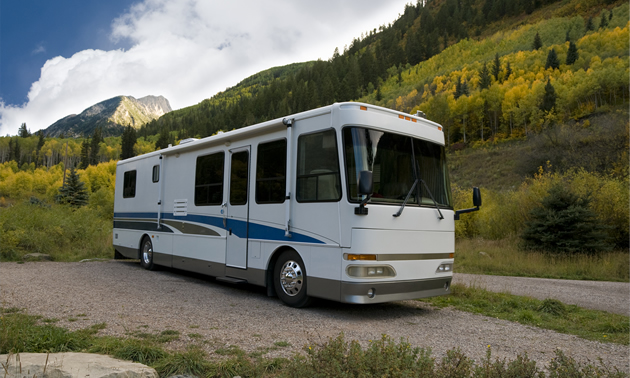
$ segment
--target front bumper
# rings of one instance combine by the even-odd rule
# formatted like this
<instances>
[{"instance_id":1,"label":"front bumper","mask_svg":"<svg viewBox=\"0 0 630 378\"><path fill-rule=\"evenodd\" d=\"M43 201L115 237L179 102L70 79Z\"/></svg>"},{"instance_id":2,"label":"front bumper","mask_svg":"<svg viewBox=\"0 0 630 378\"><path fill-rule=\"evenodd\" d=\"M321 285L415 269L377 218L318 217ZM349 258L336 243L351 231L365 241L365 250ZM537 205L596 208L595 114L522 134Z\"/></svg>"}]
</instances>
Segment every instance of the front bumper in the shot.
<instances>
[{"instance_id":1,"label":"front bumper","mask_svg":"<svg viewBox=\"0 0 630 378\"><path fill-rule=\"evenodd\" d=\"M452 276L420 280L387 282L354 283L356 282L341 282L341 291L340 301L346 303L368 304L422 298L450 294L450 289ZM370 289L374 293L373 297L367 296Z\"/></svg>"}]
</instances>

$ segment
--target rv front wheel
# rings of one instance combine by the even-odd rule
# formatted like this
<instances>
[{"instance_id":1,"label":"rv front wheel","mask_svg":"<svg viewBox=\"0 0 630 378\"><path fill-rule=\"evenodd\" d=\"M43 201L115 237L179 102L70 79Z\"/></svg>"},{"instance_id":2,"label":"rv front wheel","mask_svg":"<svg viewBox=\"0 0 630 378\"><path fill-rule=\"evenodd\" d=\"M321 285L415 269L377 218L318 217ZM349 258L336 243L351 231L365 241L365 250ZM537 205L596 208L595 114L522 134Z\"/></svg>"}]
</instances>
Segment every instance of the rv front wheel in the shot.
<instances>
[{"instance_id":1,"label":"rv front wheel","mask_svg":"<svg viewBox=\"0 0 630 378\"><path fill-rule=\"evenodd\" d=\"M150 270L154 270L153 257L153 249L151 241L148 237L145 237L142 243L140 257L140 265L145 269Z\"/></svg>"},{"instance_id":2,"label":"rv front wheel","mask_svg":"<svg viewBox=\"0 0 630 378\"><path fill-rule=\"evenodd\" d=\"M282 253L276 262L274 269L274 285L277 296L287 305L293 307L305 307L310 303L311 299L307 294L307 276L304 264L298 253L292 250L289 250Z\"/></svg>"}]
</instances>

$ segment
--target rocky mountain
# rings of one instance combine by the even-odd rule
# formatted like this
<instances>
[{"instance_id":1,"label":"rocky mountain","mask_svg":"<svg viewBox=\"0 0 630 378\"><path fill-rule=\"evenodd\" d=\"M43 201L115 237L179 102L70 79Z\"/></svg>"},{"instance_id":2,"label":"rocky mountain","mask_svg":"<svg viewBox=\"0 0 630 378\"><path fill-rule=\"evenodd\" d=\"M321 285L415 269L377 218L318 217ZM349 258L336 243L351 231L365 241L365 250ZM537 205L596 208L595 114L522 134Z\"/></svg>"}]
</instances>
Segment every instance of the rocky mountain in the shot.
<instances>
[{"instance_id":1,"label":"rocky mountain","mask_svg":"<svg viewBox=\"0 0 630 378\"><path fill-rule=\"evenodd\" d=\"M171 107L167 99L162 96L148 96L138 99L131 96L117 96L94 105L84 110L80 115L70 115L59 120L43 131L48 136L57 137L61 135L76 137L87 135L91 135L96 128L101 128L103 136L113 136L120 135L126 126L131 126L137 129L143 125L171 111Z\"/></svg>"}]
</instances>

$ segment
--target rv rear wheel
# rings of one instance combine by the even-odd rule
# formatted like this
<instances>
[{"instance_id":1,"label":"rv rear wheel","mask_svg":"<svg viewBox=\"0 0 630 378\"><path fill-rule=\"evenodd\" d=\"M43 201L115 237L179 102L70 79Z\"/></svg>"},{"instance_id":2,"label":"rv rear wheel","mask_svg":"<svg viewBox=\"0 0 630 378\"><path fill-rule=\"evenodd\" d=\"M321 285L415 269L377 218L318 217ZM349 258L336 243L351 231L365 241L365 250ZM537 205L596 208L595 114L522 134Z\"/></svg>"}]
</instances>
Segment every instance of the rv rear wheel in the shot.
<instances>
[{"instance_id":1,"label":"rv rear wheel","mask_svg":"<svg viewBox=\"0 0 630 378\"><path fill-rule=\"evenodd\" d=\"M293 307L304 307L310 304L311 299L307 294L307 276L304 263L298 253L292 250L282 252L276 263L274 269L274 285L277 296L287 305Z\"/></svg>"},{"instance_id":2,"label":"rv rear wheel","mask_svg":"<svg viewBox=\"0 0 630 378\"><path fill-rule=\"evenodd\" d=\"M154 270L153 257L153 249L152 244L150 238L145 237L142 243L140 253L140 265L145 269L150 270Z\"/></svg>"}]
</instances>

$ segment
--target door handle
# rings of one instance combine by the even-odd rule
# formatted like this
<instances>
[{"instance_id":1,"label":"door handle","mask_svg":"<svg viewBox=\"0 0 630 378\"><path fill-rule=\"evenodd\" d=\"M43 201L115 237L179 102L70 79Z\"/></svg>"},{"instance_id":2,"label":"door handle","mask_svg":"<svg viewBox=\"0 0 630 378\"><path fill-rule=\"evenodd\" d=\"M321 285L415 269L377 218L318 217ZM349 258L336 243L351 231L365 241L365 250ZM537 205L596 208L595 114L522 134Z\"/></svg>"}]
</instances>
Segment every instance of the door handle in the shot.
<instances>
[{"instance_id":1,"label":"door handle","mask_svg":"<svg viewBox=\"0 0 630 378\"><path fill-rule=\"evenodd\" d=\"M223 225L225 229L227 226L227 202L223 202L221 206L223 215Z\"/></svg>"}]
</instances>

